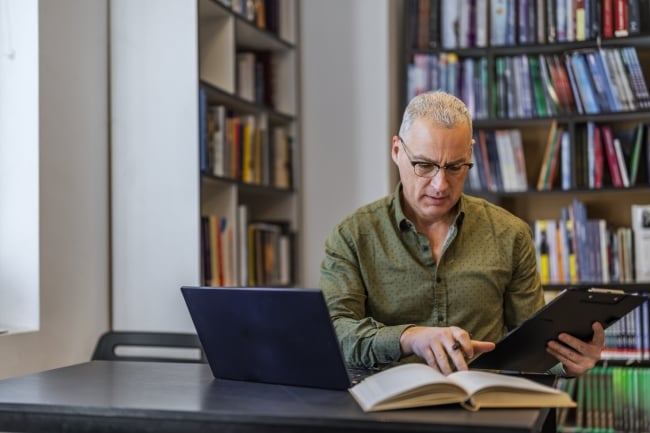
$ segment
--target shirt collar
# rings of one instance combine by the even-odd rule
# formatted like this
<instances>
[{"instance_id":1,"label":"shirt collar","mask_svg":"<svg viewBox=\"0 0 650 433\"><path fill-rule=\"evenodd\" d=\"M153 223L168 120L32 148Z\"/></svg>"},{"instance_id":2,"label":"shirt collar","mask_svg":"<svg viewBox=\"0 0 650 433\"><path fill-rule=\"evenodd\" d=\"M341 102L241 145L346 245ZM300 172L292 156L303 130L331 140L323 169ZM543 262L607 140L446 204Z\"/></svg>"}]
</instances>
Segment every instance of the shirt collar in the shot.
<instances>
[{"instance_id":1,"label":"shirt collar","mask_svg":"<svg viewBox=\"0 0 650 433\"><path fill-rule=\"evenodd\" d=\"M394 217L397 227L399 227L401 231L407 231L413 227L413 223L405 216L402 208L400 199L402 190L403 189L401 180L394 191L392 201L393 201ZM464 193L461 195L457 209L457 214L454 221L456 226L460 228L465 217L467 206L467 200Z\"/></svg>"}]
</instances>

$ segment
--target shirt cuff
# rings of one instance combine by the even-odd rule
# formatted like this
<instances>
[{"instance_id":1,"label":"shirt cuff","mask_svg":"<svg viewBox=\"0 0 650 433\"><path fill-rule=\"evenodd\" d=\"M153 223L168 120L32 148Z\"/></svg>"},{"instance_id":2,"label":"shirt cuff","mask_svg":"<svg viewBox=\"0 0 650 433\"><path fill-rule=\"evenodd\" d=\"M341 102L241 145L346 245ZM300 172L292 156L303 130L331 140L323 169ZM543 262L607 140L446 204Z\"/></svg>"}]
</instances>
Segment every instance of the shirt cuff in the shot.
<instances>
[{"instance_id":1,"label":"shirt cuff","mask_svg":"<svg viewBox=\"0 0 650 433\"><path fill-rule=\"evenodd\" d=\"M388 326L379 329L375 337L376 358L378 359L380 363L392 363L400 360L402 356L400 344L400 338L402 333L408 328L416 326L412 324L406 324L408 325Z\"/></svg>"}]
</instances>

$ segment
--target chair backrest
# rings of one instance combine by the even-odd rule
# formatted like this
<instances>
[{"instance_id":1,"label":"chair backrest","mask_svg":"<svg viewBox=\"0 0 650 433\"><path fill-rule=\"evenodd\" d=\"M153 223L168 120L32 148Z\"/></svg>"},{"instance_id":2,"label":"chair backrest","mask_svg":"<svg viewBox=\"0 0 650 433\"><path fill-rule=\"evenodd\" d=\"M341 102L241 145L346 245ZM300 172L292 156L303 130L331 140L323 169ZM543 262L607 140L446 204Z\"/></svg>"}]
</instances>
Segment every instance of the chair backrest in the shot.
<instances>
[{"instance_id":1,"label":"chair backrest","mask_svg":"<svg viewBox=\"0 0 650 433\"><path fill-rule=\"evenodd\" d=\"M196 334L184 333L150 332L108 331L99 338L91 360L119 360L142 361L173 362L206 363L207 361L200 341Z\"/></svg>"}]
</instances>

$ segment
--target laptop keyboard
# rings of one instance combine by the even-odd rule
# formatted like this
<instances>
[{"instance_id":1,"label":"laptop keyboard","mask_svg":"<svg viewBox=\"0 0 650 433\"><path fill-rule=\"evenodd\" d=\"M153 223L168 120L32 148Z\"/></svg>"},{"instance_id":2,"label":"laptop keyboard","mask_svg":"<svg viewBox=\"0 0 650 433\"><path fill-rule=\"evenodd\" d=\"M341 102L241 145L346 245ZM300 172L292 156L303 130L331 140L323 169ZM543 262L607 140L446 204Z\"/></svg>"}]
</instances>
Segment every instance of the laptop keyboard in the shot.
<instances>
[{"instance_id":1,"label":"laptop keyboard","mask_svg":"<svg viewBox=\"0 0 650 433\"><path fill-rule=\"evenodd\" d=\"M367 377L379 371L379 370L360 368L347 367L347 369L351 384L354 385L360 382Z\"/></svg>"}]
</instances>

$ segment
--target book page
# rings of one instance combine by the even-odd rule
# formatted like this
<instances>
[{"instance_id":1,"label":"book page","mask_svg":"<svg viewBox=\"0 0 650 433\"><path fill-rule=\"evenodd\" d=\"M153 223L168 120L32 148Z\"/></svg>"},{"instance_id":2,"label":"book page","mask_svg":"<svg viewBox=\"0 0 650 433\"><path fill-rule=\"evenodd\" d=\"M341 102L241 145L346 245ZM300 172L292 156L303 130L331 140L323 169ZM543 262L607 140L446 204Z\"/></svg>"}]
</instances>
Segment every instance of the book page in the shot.
<instances>
[{"instance_id":1,"label":"book page","mask_svg":"<svg viewBox=\"0 0 650 433\"><path fill-rule=\"evenodd\" d=\"M504 388L517 389L554 394L560 394L561 392L555 389L521 377L482 371L471 371L462 371L453 373L448 376L449 380L454 382L465 389L469 396L487 388Z\"/></svg>"},{"instance_id":2,"label":"book page","mask_svg":"<svg viewBox=\"0 0 650 433\"><path fill-rule=\"evenodd\" d=\"M460 402L466 400L466 395L461 387L449 381L445 375L424 364L413 363L396 366L368 377L353 387L349 391L365 411L403 407L411 407Z\"/></svg>"},{"instance_id":3,"label":"book page","mask_svg":"<svg viewBox=\"0 0 650 433\"><path fill-rule=\"evenodd\" d=\"M522 377L478 371L464 371L450 374L450 380L462 383L471 396L462 406L470 410L477 410L484 406L493 408L504 407L510 408L521 407L575 407L575 403L567 393Z\"/></svg>"}]
</instances>

